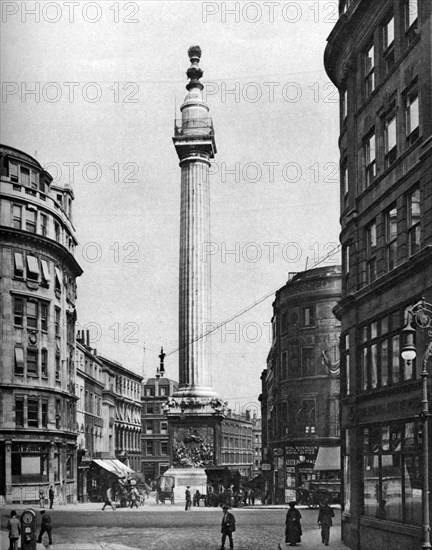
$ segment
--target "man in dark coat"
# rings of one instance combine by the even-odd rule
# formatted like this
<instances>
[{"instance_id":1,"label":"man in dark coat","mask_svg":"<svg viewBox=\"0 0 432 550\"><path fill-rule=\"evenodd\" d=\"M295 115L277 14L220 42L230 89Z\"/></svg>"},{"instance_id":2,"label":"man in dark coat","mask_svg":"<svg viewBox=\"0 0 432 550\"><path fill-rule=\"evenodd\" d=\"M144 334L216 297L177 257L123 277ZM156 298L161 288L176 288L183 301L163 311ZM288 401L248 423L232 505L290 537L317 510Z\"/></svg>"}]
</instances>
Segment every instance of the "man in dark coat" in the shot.
<instances>
[{"instance_id":1,"label":"man in dark coat","mask_svg":"<svg viewBox=\"0 0 432 550\"><path fill-rule=\"evenodd\" d=\"M223 513L223 517L221 527L221 531L222 535L221 544L220 550L223 550L225 547L225 541L228 536L230 544L230 549L232 550L234 547L232 533L236 530L235 522L235 518L233 514L229 512L229 505L223 505L222 507Z\"/></svg>"},{"instance_id":2,"label":"man in dark coat","mask_svg":"<svg viewBox=\"0 0 432 550\"><path fill-rule=\"evenodd\" d=\"M330 529L332 525L332 519L335 515L333 509L328 505L328 501L325 501L320 507L318 518L318 523L321 527L321 535L322 541L325 545L329 545L329 541Z\"/></svg>"},{"instance_id":3,"label":"man in dark coat","mask_svg":"<svg viewBox=\"0 0 432 550\"><path fill-rule=\"evenodd\" d=\"M41 528L39 533L38 542L39 543L43 542L42 541L42 537L45 532L47 532L49 541L49 545L52 545L52 528L51 519L48 513L44 512L46 511L44 510L41 511L42 519Z\"/></svg>"},{"instance_id":4,"label":"man in dark coat","mask_svg":"<svg viewBox=\"0 0 432 550\"><path fill-rule=\"evenodd\" d=\"M186 511L190 509L192 504L192 500L191 495L190 486L187 486L185 493L185 509Z\"/></svg>"},{"instance_id":5,"label":"man in dark coat","mask_svg":"<svg viewBox=\"0 0 432 550\"><path fill-rule=\"evenodd\" d=\"M296 504L295 500L289 503L289 509L286 516L285 542L290 544L290 546L294 546L301 542L301 538L302 532L300 519L302 517L299 511L295 508Z\"/></svg>"},{"instance_id":6,"label":"man in dark coat","mask_svg":"<svg viewBox=\"0 0 432 550\"><path fill-rule=\"evenodd\" d=\"M9 550L18 550L18 543L21 532L20 521L17 517L15 510L10 511L10 519L8 520L7 527L9 534L10 543Z\"/></svg>"},{"instance_id":7,"label":"man in dark coat","mask_svg":"<svg viewBox=\"0 0 432 550\"><path fill-rule=\"evenodd\" d=\"M50 509L53 509L53 507L55 492L53 487L52 484L49 488L49 495Z\"/></svg>"}]
</instances>

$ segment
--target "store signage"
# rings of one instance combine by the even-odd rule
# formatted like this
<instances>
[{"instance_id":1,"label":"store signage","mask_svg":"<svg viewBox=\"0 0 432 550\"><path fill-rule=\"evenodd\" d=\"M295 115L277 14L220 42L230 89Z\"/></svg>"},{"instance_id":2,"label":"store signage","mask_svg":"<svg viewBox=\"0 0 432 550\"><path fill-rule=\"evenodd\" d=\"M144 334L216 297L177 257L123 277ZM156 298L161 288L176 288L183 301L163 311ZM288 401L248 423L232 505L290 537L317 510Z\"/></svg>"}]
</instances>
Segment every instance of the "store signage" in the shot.
<instances>
[{"instance_id":1,"label":"store signage","mask_svg":"<svg viewBox=\"0 0 432 550\"><path fill-rule=\"evenodd\" d=\"M261 469L264 471L268 471L271 470L271 464L267 463L262 463L261 465Z\"/></svg>"}]
</instances>

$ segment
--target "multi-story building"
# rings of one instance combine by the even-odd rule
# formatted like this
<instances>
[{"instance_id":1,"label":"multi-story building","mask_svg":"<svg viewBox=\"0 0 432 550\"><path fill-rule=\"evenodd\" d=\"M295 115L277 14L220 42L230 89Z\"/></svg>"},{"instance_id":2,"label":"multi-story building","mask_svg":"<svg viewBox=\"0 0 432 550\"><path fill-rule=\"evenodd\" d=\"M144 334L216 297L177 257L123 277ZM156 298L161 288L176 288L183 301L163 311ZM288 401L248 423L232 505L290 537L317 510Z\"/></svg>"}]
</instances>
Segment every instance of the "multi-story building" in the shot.
<instances>
[{"instance_id":1,"label":"multi-story building","mask_svg":"<svg viewBox=\"0 0 432 550\"><path fill-rule=\"evenodd\" d=\"M221 426L221 461L220 466L237 471L244 477L250 478L252 475L254 459L253 442L253 424L249 410L243 413L235 413L228 408L226 415L222 421Z\"/></svg>"},{"instance_id":2,"label":"multi-story building","mask_svg":"<svg viewBox=\"0 0 432 550\"><path fill-rule=\"evenodd\" d=\"M75 392L78 397L77 406L77 441L78 445L77 454L77 497L80 502L85 502L89 499L88 490L88 474L91 462L95 458L109 458L109 454L104 450L109 448L109 441L103 441L103 394L104 386L102 362L96 357L95 352L86 342L81 332L77 337L76 354L76 377Z\"/></svg>"},{"instance_id":3,"label":"multi-story building","mask_svg":"<svg viewBox=\"0 0 432 550\"><path fill-rule=\"evenodd\" d=\"M169 450L169 441L167 417L164 410L164 406L169 398L178 388L178 382L169 379L164 376L163 359L163 352L161 352L162 358L160 367L157 371L155 378L150 378L143 384L142 403L142 431L141 436L142 452L141 467L139 471L145 475L146 481L154 481L168 469L170 465Z\"/></svg>"},{"instance_id":4,"label":"multi-story building","mask_svg":"<svg viewBox=\"0 0 432 550\"><path fill-rule=\"evenodd\" d=\"M76 492L76 407L74 359L75 355L76 279L83 272L74 257L74 250L77 243L72 218L73 189L53 185L52 178L32 156L11 147L1 146L0 168L1 264L0 290L2 314L0 325L0 340L2 363L0 374L0 387L2 395L0 415L0 500L12 503L37 501L39 485L47 488L51 483L64 501L73 500Z\"/></svg>"},{"instance_id":5,"label":"multi-story building","mask_svg":"<svg viewBox=\"0 0 432 550\"><path fill-rule=\"evenodd\" d=\"M263 462L273 468L271 474L266 474L267 485L271 485L272 501L281 503L298 498L298 489L304 482L326 478L338 478L340 467L337 463L340 455L339 420L339 345L340 323L333 314L332 309L340 298L341 288L341 266L327 266L313 269L293 275L283 288L278 290L273 305L273 340L267 363L267 370L262 376L263 392L261 396L263 432Z\"/></svg>"},{"instance_id":6,"label":"multi-story building","mask_svg":"<svg viewBox=\"0 0 432 550\"><path fill-rule=\"evenodd\" d=\"M420 0L352 0L340 3L340 17L329 37L325 53L325 70L340 92L341 207L343 274L342 298L335 311L342 324L341 349L341 413L343 469L343 491L342 536L349 548L373 550L384 548L409 550L420 547L422 536L422 430L419 418L421 399L420 369L426 344L423 330L417 329L417 361L404 361L401 356L403 329L407 322L407 309L423 297L432 302L432 35L431 2Z\"/></svg>"},{"instance_id":7,"label":"multi-story building","mask_svg":"<svg viewBox=\"0 0 432 550\"><path fill-rule=\"evenodd\" d=\"M254 414L252 421L252 435L253 457L252 476L256 476L261 473L262 455L262 419Z\"/></svg>"},{"instance_id":8,"label":"multi-story building","mask_svg":"<svg viewBox=\"0 0 432 550\"><path fill-rule=\"evenodd\" d=\"M141 387L142 377L122 366L119 362L105 357L99 354L98 358L101 362L105 380L105 392L103 392L103 400L110 408L109 397L114 398L115 409L114 428L115 437L114 446L116 458L127 465L133 471L140 472L141 462Z\"/></svg>"}]
</instances>

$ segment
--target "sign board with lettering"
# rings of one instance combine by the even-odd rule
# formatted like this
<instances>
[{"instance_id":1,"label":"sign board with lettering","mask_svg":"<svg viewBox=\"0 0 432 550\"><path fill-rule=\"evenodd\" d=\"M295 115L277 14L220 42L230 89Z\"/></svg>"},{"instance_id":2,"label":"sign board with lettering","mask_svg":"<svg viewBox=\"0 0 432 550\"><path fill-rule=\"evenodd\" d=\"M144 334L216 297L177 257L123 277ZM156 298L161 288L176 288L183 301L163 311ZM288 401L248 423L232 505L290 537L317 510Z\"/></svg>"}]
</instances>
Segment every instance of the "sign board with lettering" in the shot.
<instances>
[{"instance_id":1,"label":"sign board with lettering","mask_svg":"<svg viewBox=\"0 0 432 550\"><path fill-rule=\"evenodd\" d=\"M267 463L262 463L261 465L261 469L264 471L268 471L271 470L271 464Z\"/></svg>"}]
</instances>

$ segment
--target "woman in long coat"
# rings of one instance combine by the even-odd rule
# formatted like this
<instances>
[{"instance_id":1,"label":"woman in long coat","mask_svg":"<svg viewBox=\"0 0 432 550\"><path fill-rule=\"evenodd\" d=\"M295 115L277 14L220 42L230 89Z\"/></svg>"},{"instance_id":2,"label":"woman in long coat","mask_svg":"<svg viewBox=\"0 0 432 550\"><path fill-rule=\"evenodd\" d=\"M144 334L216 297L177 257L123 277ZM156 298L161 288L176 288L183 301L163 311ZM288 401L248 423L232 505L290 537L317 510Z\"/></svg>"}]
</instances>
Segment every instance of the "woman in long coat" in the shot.
<instances>
[{"instance_id":1,"label":"woman in long coat","mask_svg":"<svg viewBox=\"0 0 432 550\"><path fill-rule=\"evenodd\" d=\"M292 500L289 504L289 509L286 516L285 538L285 542L290 544L290 546L294 546L301 541L302 532L300 518L301 520L301 515L299 511L295 508L296 502Z\"/></svg>"}]
</instances>

